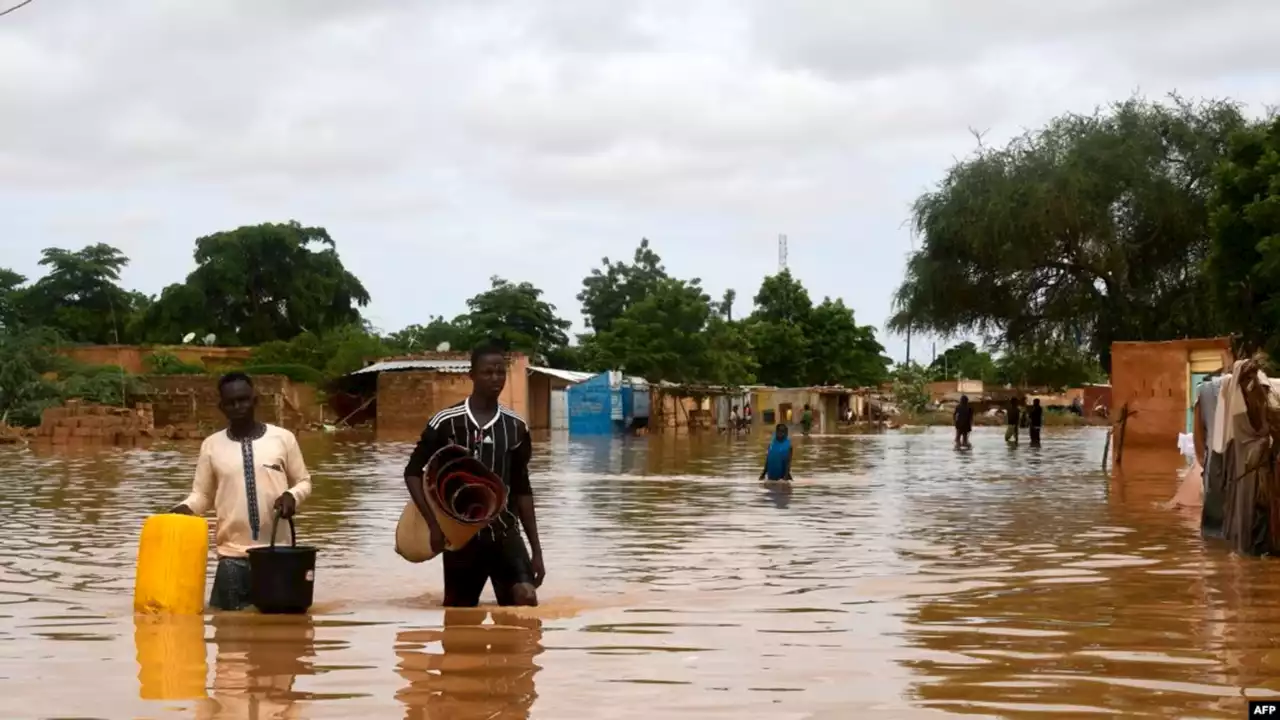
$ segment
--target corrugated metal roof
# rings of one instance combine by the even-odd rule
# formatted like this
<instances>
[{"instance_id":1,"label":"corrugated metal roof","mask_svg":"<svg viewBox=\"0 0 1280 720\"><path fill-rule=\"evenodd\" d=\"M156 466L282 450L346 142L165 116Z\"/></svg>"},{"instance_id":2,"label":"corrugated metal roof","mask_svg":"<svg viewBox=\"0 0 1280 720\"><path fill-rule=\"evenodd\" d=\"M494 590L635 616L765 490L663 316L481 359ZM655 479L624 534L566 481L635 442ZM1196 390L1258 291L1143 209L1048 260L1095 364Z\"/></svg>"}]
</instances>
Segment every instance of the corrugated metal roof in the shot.
<instances>
[{"instance_id":1,"label":"corrugated metal roof","mask_svg":"<svg viewBox=\"0 0 1280 720\"><path fill-rule=\"evenodd\" d=\"M571 371L545 367L530 366L528 370L543 374L573 383L580 383L593 377L598 373Z\"/></svg>"},{"instance_id":2,"label":"corrugated metal roof","mask_svg":"<svg viewBox=\"0 0 1280 720\"><path fill-rule=\"evenodd\" d=\"M356 371L351 374L362 374L394 371L423 370L450 373L466 373L470 371L469 361L449 360L396 360L379 362Z\"/></svg>"}]
</instances>

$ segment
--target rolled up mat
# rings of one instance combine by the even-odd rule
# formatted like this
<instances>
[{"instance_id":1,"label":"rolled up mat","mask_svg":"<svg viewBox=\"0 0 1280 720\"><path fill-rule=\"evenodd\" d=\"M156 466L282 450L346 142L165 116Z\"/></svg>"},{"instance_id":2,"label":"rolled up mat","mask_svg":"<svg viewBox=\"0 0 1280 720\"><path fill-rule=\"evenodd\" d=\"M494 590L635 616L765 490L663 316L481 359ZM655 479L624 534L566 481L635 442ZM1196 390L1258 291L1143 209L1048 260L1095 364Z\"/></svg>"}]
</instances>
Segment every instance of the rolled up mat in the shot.
<instances>
[{"instance_id":1,"label":"rolled up mat","mask_svg":"<svg viewBox=\"0 0 1280 720\"><path fill-rule=\"evenodd\" d=\"M445 548L431 547L429 526L412 500L407 503L398 522L396 532L396 552L410 562L419 563L430 559L444 550L457 550L464 546L505 508L507 501L506 485L481 462L472 456L466 448L451 444L437 451L428 462L422 483L425 497L446 539Z\"/></svg>"}]
</instances>

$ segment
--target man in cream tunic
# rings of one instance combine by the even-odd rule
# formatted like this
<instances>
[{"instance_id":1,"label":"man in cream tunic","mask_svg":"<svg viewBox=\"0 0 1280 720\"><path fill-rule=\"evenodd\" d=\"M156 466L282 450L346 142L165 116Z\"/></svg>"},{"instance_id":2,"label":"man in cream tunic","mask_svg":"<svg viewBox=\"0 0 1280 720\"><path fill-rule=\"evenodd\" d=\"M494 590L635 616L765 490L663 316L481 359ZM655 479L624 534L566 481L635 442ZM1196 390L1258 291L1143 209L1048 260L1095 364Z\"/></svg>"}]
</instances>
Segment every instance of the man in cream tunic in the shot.
<instances>
[{"instance_id":1,"label":"man in cream tunic","mask_svg":"<svg viewBox=\"0 0 1280 720\"><path fill-rule=\"evenodd\" d=\"M258 422L255 418L256 396L251 378L239 372L224 375L219 382L219 407L228 421L228 428L205 439L200 450L192 491L172 512L201 515L212 509L216 516L215 540L218 563L209 603L212 608L222 610L242 610L250 604L247 549L269 544L274 512L278 512L282 518L290 518L311 493L310 477L295 436L283 428ZM276 532L276 542L290 543L287 524L282 523Z\"/></svg>"}]
</instances>

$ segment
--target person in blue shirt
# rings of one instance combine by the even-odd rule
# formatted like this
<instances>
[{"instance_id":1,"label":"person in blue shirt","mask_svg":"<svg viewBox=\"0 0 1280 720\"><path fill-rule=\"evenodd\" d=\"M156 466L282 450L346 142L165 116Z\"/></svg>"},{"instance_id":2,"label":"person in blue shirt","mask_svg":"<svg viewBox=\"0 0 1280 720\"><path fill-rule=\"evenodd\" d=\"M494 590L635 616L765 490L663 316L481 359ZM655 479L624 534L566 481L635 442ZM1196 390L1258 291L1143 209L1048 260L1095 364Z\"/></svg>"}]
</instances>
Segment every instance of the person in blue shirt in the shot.
<instances>
[{"instance_id":1,"label":"person in blue shirt","mask_svg":"<svg viewBox=\"0 0 1280 720\"><path fill-rule=\"evenodd\" d=\"M763 481L767 477L769 481L792 480L791 474L792 446L788 436L788 427L780 422L776 427L775 434L771 441L768 449L764 468L759 479Z\"/></svg>"}]
</instances>

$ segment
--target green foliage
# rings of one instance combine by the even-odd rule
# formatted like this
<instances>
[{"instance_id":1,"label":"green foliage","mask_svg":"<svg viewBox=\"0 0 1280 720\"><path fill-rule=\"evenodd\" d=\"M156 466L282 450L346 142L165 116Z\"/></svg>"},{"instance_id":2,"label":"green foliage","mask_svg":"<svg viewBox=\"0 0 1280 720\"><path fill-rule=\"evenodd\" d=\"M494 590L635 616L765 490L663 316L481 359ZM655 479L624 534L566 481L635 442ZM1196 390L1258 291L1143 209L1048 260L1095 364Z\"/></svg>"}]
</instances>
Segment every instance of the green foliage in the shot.
<instances>
[{"instance_id":1,"label":"green foliage","mask_svg":"<svg viewBox=\"0 0 1280 720\"><path fill-rule=\"evenodd\" d=\"M149 389L138 377L125 372L119 366L93 366L74 363L56 353L63 339L49 328L35 328L18 332L0 332L0 418L13 425L31 427L39 424L42 413L46 408L59 405L69 399L80 399L92 403L120 406L127 401L145 394Z\"/></svg>"},{"instance_id":2,"label":"green foliage","mask_svg":"<svg viewBox=\"0 0 1280 720\"><path fill-rule=\"evenodd\" d=\"M151 354L145 358L144 363L148 374L157 375L197 375L206 373L206 369L200 364L186 362L171 353L160 352Z\"/></svg>"},{"instance_id":3,"label":"green foliage","mask_svg":"<svg viewBox=\"0 0 1280 720\"><path fill-rule=\"evenodd\" d=\"M1019 387L1044 387L1059 389L1079 386L1083 384L1105 382L1107 377L1096 358L1087 350L1068 344L1027 345L1007 351L997 361L996 380L1001 384Z\"/></svg>"},{"instance_id":4,"label":"green foliage","mask_svg":"<svg viewBox=\"0 0 1280 720\"><path fill-rule=\"evenodd\" d=\"M603 268L594 268L583 282L583 289L576 298L582 303L583 313L588 326L598 333L610 330L614 322L630 308L641 301L657 288L659 284L669 278L659 256L652 250L648 239L642 239L634 254L632 263L611 263L607 257L602 259Z\"/></svg>"},{"instance_id":5,"label":"green foliage","mask_svg":"<svg viewBox=\"0 0 1280 720\"><path fill-rule=\"evenodd\" d=\"M60 339L55 332L45 329L38 329L33 331L0 333L0 418L13 425L26 426L38 425L43 409L61 403L61 390L57 382L45 376L61 370L65 364L55 351Z\"/></svg>"},{"instance_id":6,"label":"green foliage","mask_svg":"<svg viewBox=\"0 0 1280 720\"><path fill-rule=\"evenodd\" d=\"M913 414L919 414L927 408L930 398L928 387L930 380L930 372L925 368L913 362L897 366L893 374L893 392L900 410Z\"/></svg>"},{"instance_id":7,"label":"green foliage","mask_svg":"<svg viewBox=\"0 0 1280 720\"><path fill-rule=\"evenodd\" d=\"M977 379L989 384L1002 386L1064 388L1105 381L1106 375L1091 352L1069 344L1057 343L1027 345L1007 350L994 359L991 353L980 349L972 342L966 341L950 348L936 358L927 369L931 380Z\"/></svg>"},{"instance_id":8,"label":"green foliage","mask_svg":"<svg viewBox=\"0 0 1280 720\"><path fill-rule=\"evenodd\" d=\"M973 342L966 341L949 348L935 358L928 368L931 380L936 381L955 379L977 379L989 383L998 381L998 374L996 362L990 353L979 349Z\"/></svg>"},{"instance_id":9,"label":"green foliage","mask_svg":"<svg viewBox=\"0 0 1280 720\"><path fill-rule=\"evenodd\" d=\"M0 275L0 289L7 297L0 305L0 311L10 316L5 322L6 327L44 327L55 331L69 342L104 344L130 342L130 323L133 313L145 305L145 297L123 290L118 284L120 273L129 260L116 248L100 243L75 251L53 248L43 250L40 265L48 269L47 274L28 287L19 288L21 277L8 271Z\"/></svg>"},{"instance_id":10,"label":"green foliage","mask_svg":"<svg viewBox=\"0 0 1280 720\"><path fill-rule=\"evenodd\" d=\"M652 380L663 379L678 382L702 380L700 370L689 361L701 357L705 351L704 329L710 313L705 296L698 285L671 278L664 278L644 297L608 323L610 329L596 334L595 343L610 365Z\"/></svg>"},{"instance_id":11,"label":"green foliage","mask_svg":"<svg viewBox=\"0 0 1280 720\"><path fill-rule=\"evenodd\" d=\"M150 389L138 376L127 373L122 367L111 365L81 365L71 364L59 374L59 387L61 400L79 399L89 403L122 407L130 401L147 394Z\"/></svg>"},{"instance_id":12,"label":"green foliage","mask_svg":"<svg viewBox=\"0 0 1280 720\"><path fill-rule=\"evenodd\" d=\"M1092 115L1067 114L998 148L980 147L976 155L955 165L937 189L920 197L914 208L914 228L924 242L909 260L905 280L896 294L892 330L913 328L945 335L976 333L1009 348L1041 344L1085 346L1108 368L1113 340L1153 340L1217 334L1222 327L1206 300L1208 287L1200 267L1209 247L1208 201L1215 169L1231 135L1246 124L1237 106L1228 102L1188 103L1175 98L1168 105L1133 99Z\"/></svg>"},{"instance_id":13,"label":"green foliage","mask_svg":"<svg viewBox=\"0 0 1280 720\"><path fill-rule=\"evenodd\" d=\"M857 387L877 385L887 379L890 360L883 355L884 349L876 339L874 327L857 325L853 310L844 305L843 300L826 298L816 308L802 284L785 270L781 273L766 278L755 298L755 310L747 321L747 331L759 368L760 382L777 386L834 385Z\"/></svg>"},{"instance_id":14,"label":"green foliage","mask_svg":"<svg viewBox=\"0 0 1280 720\"><path fill-rule=\"evenodd\" d=\"M472 344L485 340L493 340L508 350L521 352L540 363L548 354L568 344L567 331L571 324L555 315L555 306L541 300L542 291L527 282L516 284L495 276L491 278L492 288L468 300L467 304L470 311L465 317L465 322L459 325Z\"/></svg>"},{"instance_id":15,"label":"green foliage","mask_svg":"<svg viewBox=\"0 0 1280 720\"><path fill-rule=\"evenodd\" d=\"M296 368L309 368L311 380L299 380L306 382L315 382L337 378L359 369L369 360L375 360L394 352L383 339L360 325L351 325L320 335L310 332L304 332L287 341L276 341L265 343L254 348L251 355L250 365L263 374L262 367L293 368L290 372L297 372Z\"/></svg>"},{"instance_id":16,"label":"green foliage","mask_svg":"<svg viewBox=\"0 0 1280 720\"><path fill-rule=\"evenodd\" d=\"M168 286L147 313L145 325L147 341L172 343L189 332L214 334L222 344L257 344L290 339L307 332L323 334L361 321L358 308L369 304L369 295L359 280L346 269L337 255L335 243L324 228L308 227L293 222L282 224L268 223L205 236L196 241L195 258L197 265L184 284Z\"/></svg>"},{"instance_id":17,"label":"green foliage","mask_svg":"<svg viewBox=\"0 0 1280 720\"><path fill-rule=\"evenodd\" d=\"M583 313L595 334L580 336L577 347L563 349L555 356L558 362L586 370L618 369L653 380L730 385L754 383L756 364L743 326L729 319L733 292L727 291L722 302L714 302L702 289L700 279L682 280L669 277L647 239L641 241L630 264L602 261L604 267L591 270L578 297L583 304Z\"/></svg>"},{"instance_id":18,"label":"green foliage","mask_svg":"<svg viewBox=\"0 0 1280 720\"><path fill-rule=\"evenodd\" d=\"M284 376L295 382L316 385L322 385L327 379L324 373L320 371L305 365L281 363L282 364L252 364L245 367L241 370L251 376L274 375Z\"/></svg>"},{"instance_id":19,"label":"green foliage","mask_svg":"<svg viewBox=\"0 0 1280 720\"><path fill-rule=\"evenodd\" d=\"M1229 150L1216 175L1217 185L1210 204L1213 239L1208 271L1215 297L1227 326L1239 335L1244 353L1262 349L1273 357L1280 357L1280 337L1274 330L1280 326L1280 121L1279 117L1239 132L1232 138Z\"/></svg>"}]
</instances>

